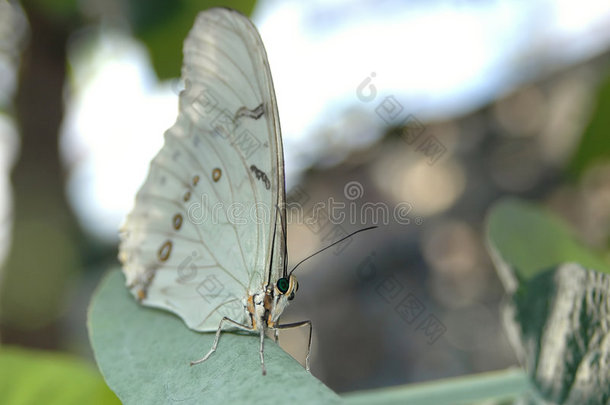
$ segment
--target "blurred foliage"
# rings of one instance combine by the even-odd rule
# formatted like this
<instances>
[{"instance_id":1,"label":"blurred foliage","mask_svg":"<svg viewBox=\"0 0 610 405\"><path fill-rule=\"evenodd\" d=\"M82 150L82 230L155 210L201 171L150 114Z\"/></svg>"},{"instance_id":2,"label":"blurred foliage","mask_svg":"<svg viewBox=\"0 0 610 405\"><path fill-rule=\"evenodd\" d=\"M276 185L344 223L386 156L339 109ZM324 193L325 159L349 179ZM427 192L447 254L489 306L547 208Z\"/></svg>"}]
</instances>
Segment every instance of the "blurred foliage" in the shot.
<instances>
[{"instance_id":1,"label":"blurred foliage","mask_svg":"<svg viewBox=\"0 0 610 405\"><path fill-rule=\"evenodd\" d=\"M9 269L18 269L18 271L7 271L3 281L4 285L0 302L2 306L2 321L23 329L34 329L42 327L57 318L63 308L66 290L66 284L71 277L77 274L78 258L78 253L73 243L74 239L64 232L57 232L62 226L61 221L51 217L46 220L36 219L24 219L18 222L13 232L13 252L8 262ZM45 267L42 262L49 262Z\"/></svg>"},{"instance_id":2,"label":"blurred foliage","mask_svg":"<svg viewBox=\"0 0 610 405\"><path fill-rule=\"evenodd\" d=\"M536 402L541 398L547 401L565 404L605 403L609 393L607 385L608 365L603 360L610 353L610 348L604 338L608 333L608 311L610 276L610 266L578 242L567 227L551 214L532 204L510 198L493 205L488 217L487 241L498 272L510 296L504 307L505 328L520 359L537 389L528 400Z\"/></svg>"},{"instance_id":3,"label":"blurred foliage","mask_svg":"<svg viewBox=\"0 0 610 405\"><path fill-rule=\"evenodd\" d=\"M20 133L19 157L11 174L13 193L13 230L11 249L8 255L0 293L0 323L15 333L3 333L4 342L21 342L29 340L40 347L56 347L56 335L50 332L43 334L35 329L49 326L61 314L71 276L80 270L80 253L76 246L81 234L64 193L64 170L58 150L58 139L64 112L63 108L67 43L72 26L56 14L47 14L38 9L43 3L24 3L24 8L29 26L27 49L24 53L19 72L17 91L14 100L16 124Z\"/></svg>"},{"instance_id":4,"label":"blurred foliage","mask_svg":"<svg viewBox=\"0 0 610 405\"><path fill-rule=\"evenodd\" d=\"M578 241L572 231L557 217L533 204L513 198L509 198L500 201L490 210L487 220L487 237L489 242L504 262L508 263L516 273L517 278L521 281L529 279L542 271L547 270L562 263L571 261L579 263L586 267L592 268L610 274L610 265Z\"/></svg>"},{"instance_id":5,"label":"blurred foliage","mask_svg":"<svg viewBox=\"0 0 610 405\"><path fill-rule=\"evenodd\" d=\"M40 351L27 350L5 346L0 348L0 403L15 405L43 404L52 405L71 405L92 404L107 405L120 404L119 400L108 388L99 374L95 371L93 367L78 359L71 356Z\"/></svg>"},{"instance_id":6,"label":"blurred foliage","mask_svg":"<svg viewBox=\"0 0 610 405\"><path fill-rule=\"evenodd\" d=\"M579 177L592 165L599 162L607 162L610 158L610 74L599 87L597 97L597 101L593 111L591 119L576 150L568 168L569 174L573 177Z\"/></svg>"},{"instance_id":7,"label":"blurred foliage","mask_svg":"<svg viewBox=\"0 0 610 405\"><path fill-rule=\"evenodd\" d=\"M26 9L35 9L40 13L44 14L48 18L54 20L68 20L77 19L79 15L79 0L24 0L22 3Z\"/></svg>"},{"instance_id":8,"label":"blurred foliage","mask_svg":"<svg viewBox=\"0 0 610 405\"><path fill-rule=\"evenodd\" d=\"M179 77L182 63L182 45L190 29L193 25L195 17L199 12L212 7L223 6L232 8L241 12L246 15L250 15L256 2L255 0L236 0L229 2L209 0L202 1L198 0L128 0L128 6L130 22L136 37L145 43L150 53L153 65L160 80Z\"/></svg>"},{"instance_id":9,"label":"blurred foliage","mask_svg":"<svg viewBox=\"0 0 610 405\"><path fill-rule=\"evenodd\" d=\"M125 9L126 15L135 36L145 44L150 54L154 69L161 80L179 77L182 60L182 45L185 37L192 26L196 15L201 11L213 7L229 7L249 16L256 5L256 0L234 0L230 1L208 0L128 0L120 3ZM67 22L77 28L75 23L81 19L80 6L78 0L24 0L24 6L28 9L35 10L51 20Z\"/></svg>"},{"instance_id":10,"label":"blurred foliage","mask_svg":"<svg viewBox=\"0 0 610 405\"><path fill-rule=\"evenodd\" d=\"M594 404L606 404L610 394L608 379L610 375L610 364L605 360L610 354L610 346L607 340L610 325L607 321L610 314L610 276L581 266L575 263L568 263L538 274L520 285L507 306L506 321L509 336L516 338L513 344L520 355L523 364L538 390L532 398L543 398L550 403L569 405Z\"/></svg>"}]
</instances>

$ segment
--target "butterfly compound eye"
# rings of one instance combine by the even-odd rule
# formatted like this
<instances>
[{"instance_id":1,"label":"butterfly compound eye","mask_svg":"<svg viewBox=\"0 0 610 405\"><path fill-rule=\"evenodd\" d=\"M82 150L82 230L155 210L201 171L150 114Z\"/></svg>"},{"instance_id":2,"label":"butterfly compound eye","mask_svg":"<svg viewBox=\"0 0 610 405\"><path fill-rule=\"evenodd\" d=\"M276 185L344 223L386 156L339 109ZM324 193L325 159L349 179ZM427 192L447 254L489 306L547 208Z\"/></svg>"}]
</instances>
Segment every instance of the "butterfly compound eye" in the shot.
<instances>
[{"instance_id":1,"label":"butterfly compound eye","mask_svg":"<svg viewBox=\"0 0 610 405\"><path fill-rule=\"evenodd\" d=\"M288 291L289 287L289 280L283 277L279 279L278 280L276 284L276 285L279 291L283 294L284 294Z\"/></svg>"}]
</instances>

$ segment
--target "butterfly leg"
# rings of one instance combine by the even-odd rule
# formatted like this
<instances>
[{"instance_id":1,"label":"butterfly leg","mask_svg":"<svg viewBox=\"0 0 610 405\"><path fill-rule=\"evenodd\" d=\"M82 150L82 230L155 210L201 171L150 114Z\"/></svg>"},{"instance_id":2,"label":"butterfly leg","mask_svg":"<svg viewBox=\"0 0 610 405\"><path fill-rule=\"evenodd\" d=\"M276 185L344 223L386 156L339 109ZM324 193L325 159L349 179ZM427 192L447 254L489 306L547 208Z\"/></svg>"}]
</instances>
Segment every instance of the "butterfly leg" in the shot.
<instances>
[{"instance_id":1,"label":"butterfly leg","mask_svg":"<svg viewBox=\"0 0 610 405\"><path fill-rule=\"evenodd\" d=\"M209 358L212 353L214 353L217 347L220 335L222 330L223 322L229 322L241 329L248 331L252 331L253 329L246 325L241 324L226 317L223 317L219 324L216 334L214 342L209 352L202 358L198 360L189 362L191 366L197 364L201 363L205 361Z\"/></svg>"},{"instance_id":2,"label":"butterfly leg","mask_svg":"<svg viewBox=\"0 0 610 405\"><path fill-rule=\"evenodd\" d=\"M279 330L275 328L273 329L274 331L274 342L279 345Z\"/></svg>"},{"instance_id":3,"label":"butterfly leg","mask_svg":"<svg viewBox=\"0 0 610 405\"><path fill-rule=\"evenodd\" d=\"M266 376L266 369L264 363L264 342L265 332L264 328L260 328L260 356L262 370L262 374Z\"/></svg>"},{"instance_id":4,"label":"butterfly leg","mask_svg":"<svg viewBox=\"0 0 610 405\"><path fill-rule=\"evenodd\" d=\"M276 330L283 329L288 329L300 327L305 326L309 326L309 335L307 351L306 360L305 359L306 366L306 370L310 372L310 356L312 340L312 322L309 320L304 321L292 323L280 325L276 325L274 329Z\"/></svg>"}]
</instances>

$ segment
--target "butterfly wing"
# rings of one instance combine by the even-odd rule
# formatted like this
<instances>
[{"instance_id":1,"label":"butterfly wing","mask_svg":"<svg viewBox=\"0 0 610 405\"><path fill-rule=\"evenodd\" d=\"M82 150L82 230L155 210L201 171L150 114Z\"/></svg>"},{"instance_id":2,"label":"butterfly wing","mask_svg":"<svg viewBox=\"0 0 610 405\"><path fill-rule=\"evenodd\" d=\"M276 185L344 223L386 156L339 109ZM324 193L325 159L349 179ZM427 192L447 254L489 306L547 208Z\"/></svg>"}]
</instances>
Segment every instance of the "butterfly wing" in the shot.
<instances>
[{"instance_id":1,"label":"butterfly wing","mask_svg":"<svg viewBox=\"0 0 610 405\"><path fill-rule=\"evenodd\" d=\"M248 295L263 289L269 279L275 281L281 274L284 262L285 234L281 225L285 196L283 155L277 105L265 50L257 30L245 16L229 9L213 9L199 14L184 44L184 60L182 74L186 88L180 93L179 114L176 122L165 134L165 145L151 162L148 177L137 194L135 204L121 231L120 256L129 289L143 304L166 309L179 315L190 328L201 331L215 330L224 315L243 324L249 322L242 302Z\"/></svg>"}]
</instances>

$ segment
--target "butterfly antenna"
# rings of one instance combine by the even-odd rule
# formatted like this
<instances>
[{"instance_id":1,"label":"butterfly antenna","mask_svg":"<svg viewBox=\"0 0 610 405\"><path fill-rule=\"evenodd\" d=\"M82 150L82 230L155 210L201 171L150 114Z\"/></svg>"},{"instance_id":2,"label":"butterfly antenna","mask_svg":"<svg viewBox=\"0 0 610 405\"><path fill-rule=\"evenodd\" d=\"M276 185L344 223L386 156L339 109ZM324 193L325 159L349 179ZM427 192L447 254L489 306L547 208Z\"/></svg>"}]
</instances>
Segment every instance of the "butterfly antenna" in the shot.
<instances>
[{"instance_id":1,"label":"butterfly antenna","mask_svg":"<svg viewBox=\"0 0 610 405\"><path fill-rule=\"evenodd\" d=\"M267 287L271 282L271 278L273 262L273 258L275 245L275 240L277 229L277 214L275 217L275 222L273 234L271 241L271 253L269 263L268 276Z\"/></svg>"},{"instance_id":2,"label":"butterfly antenna","mask_svg":"<svg viewBox=\"0 0 610 405\"><path fill-rule=\"evenodd\" d=\"M338 240L318 251L310 255L302 260L293 267L289 274L289 276L295 271L297 267L307 260L320 253L328 249L349 238L353 236L358 233L377 228L379 226L370 226L372 227L363 228L353 232L350 234Z\"/></svg>"},{"instance_id":3,"label":"butterfly antenna","mask_svg":"<svg viewBox=\"0 0 610 405\"><path fill-rule=\"evenodd\" d=\"M278 210L281 218L281 222L283 235L283 256L284 260L283 265L283 276L286 277L287 273L287 263L288 265L287 258L288 253L287 248L287 230L286 217L285 215L286 211L284 210L280 210L278 206Z\"/></svg>"}]
</instances>

